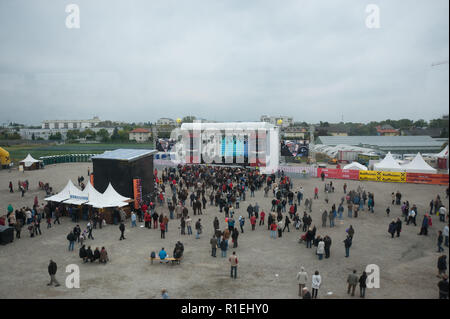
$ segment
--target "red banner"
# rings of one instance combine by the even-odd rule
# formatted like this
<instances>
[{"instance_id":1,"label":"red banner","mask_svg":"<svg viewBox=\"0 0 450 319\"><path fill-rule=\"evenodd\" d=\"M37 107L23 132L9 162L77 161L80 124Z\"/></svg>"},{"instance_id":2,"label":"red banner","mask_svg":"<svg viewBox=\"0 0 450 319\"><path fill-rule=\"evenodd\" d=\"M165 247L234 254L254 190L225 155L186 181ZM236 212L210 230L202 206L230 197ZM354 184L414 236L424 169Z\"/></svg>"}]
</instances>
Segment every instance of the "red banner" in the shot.
<instances>
[{"instance_id":1,"label":"red banner","mask_svg":"<svg viewBox=\"0 0 450 319\"><path fill-rule=\"evenodd\" d=\"M90 181L92 185L93 187L94 185L94 175L95 174L91 173L90 177Z\"/></svg>"},{"instance_id":2,"label":"red banner","mask_svg":"<svg viewBox=\"0 0 450 319\"><path fill-rule=\"evenodd\" d=\"M141 180L139 179L133 179L134 200L134 205L135 209L137 209L139 208L142 201L142 191Z\"/></svg>"},{"instance_id":3,"label":"red banner","mask_svg":"<svg viewBox=\"0 0 450 319\"><path fill-rule=\"evenodd\" d=\"M442 185L448 185L449 183L449 175L447 174L438 174L416 173L407 173L406 176L406 182L409 183L425 184Z\"/></svg>"},{"instance_id":4,"label":"red banner","mask_svg":"<svg viewBox=\"0 0 450 319\"><path fill-rule=\"evenodd\" d=\"M323 172L326 178L337 179L359 180L359 171L357 170L350 170L334 169L322 168L318 168L317 171L317 175L320 179L322 172Z\"/></svg>"}]
</instances>

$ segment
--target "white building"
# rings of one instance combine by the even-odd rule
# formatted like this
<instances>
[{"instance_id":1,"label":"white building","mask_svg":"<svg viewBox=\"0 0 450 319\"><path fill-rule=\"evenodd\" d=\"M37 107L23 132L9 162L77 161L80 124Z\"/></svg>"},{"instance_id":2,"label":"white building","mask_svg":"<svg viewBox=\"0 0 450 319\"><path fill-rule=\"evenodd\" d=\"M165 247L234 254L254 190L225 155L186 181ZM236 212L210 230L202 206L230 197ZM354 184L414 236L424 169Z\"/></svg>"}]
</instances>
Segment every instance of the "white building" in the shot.
<instances>
[{"instance_id":1,"label":"white building","mask_svg":"<svg viewBox=\"0 0 450 319\"><path fill-rule=\"evenodd\" d=\"M100 123L100 118L96 116L92 119L84 120L46 120L42 122L42 129L69 129L73 130L76 129L81 130L89 128L93 128Z\"/></svg>"},{"instance_id":2,"label":"white building","mask_svg":"<svg viewBox=\"0 0 450 319\"><path fill-rule=\"evenodd\" d=\"M68 130L74 130L72 129L20 129L19 133L22 139L32 140L33 138L33 133L35 139L42 138L46 141L52 135L54 135L59 132L62 136L62 139L65 140L67 135ZM93 131L97 133L102 129L104 129L108 131L109 135L110 135L114 132L114 128L107 128L96 127L92 128L89 128ZM123 128L117 128L120 130Z\"/></svg>"},{"instance_id":3,"label":"white building","mask_svg":"<svg viewBox=\"0 0 450 319\"><path fill-rule=\"evenodd\" d=\"M151 136L151 134L150 130L143 128L137 128L129 132L129 140L131 141L133 140L139 142L145 142L149 140Z\"/></svg>"},{"instance_id":4,"label":"white building","mask_svg":"<svg viewBox=\"0 0 450 319\"><path fill-rule=\"evenodd\" d=\"M293 117L281 116L272 116L262 115L260 119L261 122L264 122L279 126L281 126L277 124L280 119L282 122L281 127L287 127L294 124L294 122Z\"/></svg>"},{"instance_id":5,"label":"white building","mask_svg":"<svg viewBox=\"0 0 450 319\"><path fill-rule=\"evenodd\" d=\"M176 123L176 121L172 119L168 118L162 118L158 119L156 124L157 126L170 125L175 125Z\"/></svg>"}]
</instances>

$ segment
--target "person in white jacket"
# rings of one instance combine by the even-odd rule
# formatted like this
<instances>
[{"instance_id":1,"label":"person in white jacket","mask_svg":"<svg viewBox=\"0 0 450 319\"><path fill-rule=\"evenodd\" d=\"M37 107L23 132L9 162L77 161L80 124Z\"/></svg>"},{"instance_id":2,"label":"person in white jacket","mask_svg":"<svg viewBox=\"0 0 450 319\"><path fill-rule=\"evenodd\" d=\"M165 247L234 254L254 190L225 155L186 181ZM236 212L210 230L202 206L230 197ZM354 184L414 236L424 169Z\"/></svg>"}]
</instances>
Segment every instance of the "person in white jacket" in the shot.
<instances>
[{"instance_id":1,"label":"person in white jacket","mask_svg":"<svg viewBox=\"0 0 450 319\"><path fill-rule=\"evenodd\" d=\"M320 239L320 242L318 243L317 252L318 257L319 255L319 260L322 260L323 259L323 255L325 250L324 251L325 245L325 244L323 240L324 239Z\"/></svg>"},{"instance_id":2,"label":"person in white jacket","mask_svg":"<svg viewBox=\"0 0 450 319\"><path fill-rule=\"evenodd\" d=\"M305 272L304 267L301 267L300 273L299 271L297 275L297 279L299 286L299 296L302 297L303 297L304 293L303 289L308 281L308 275L306 271Z\"/></svg>"},{"instance_id":3,"label":"person in white jacket","mask_svg":"<svg viewBox=\"0 0 450 319\"><path fill-rule=\"evenodd\" d=\"M321 276L320 276L318 271L315 271L315 273L312 277L312 297L313 299L317 299L318 291L319 287L320 289L321 281Z\"/></svg>"}]
</instances>

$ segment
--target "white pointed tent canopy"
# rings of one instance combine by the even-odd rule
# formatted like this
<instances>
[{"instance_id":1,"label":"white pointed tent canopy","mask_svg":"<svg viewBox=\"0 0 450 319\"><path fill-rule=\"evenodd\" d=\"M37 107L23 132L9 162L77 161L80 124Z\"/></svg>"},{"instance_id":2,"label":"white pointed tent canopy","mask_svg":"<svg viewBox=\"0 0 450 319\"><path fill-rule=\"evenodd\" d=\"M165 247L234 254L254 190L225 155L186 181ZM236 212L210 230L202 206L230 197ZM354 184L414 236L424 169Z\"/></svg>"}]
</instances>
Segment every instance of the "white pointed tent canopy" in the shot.
<instances>
[{"instance_id":1,"label":"white pointed tent canopy","mask_svg":"<svg viewBox=\"0 0 450 319\"><path fill-rule=\"evenodd\" d=\"M75 187L75 186L70 179L62 191L57 194L51 196L44 199L47 201L62 202L62 201L70 199L70 195L73 194L80 194L81 192L82 191Z\"/></svg>"},{"instance_id":2,"label":"white pointed tent canopy","mask_svg":"<svg viewBox=\"0 0 450 319\"><path fill-rule=\"evenodd\" d=\"M96 208L115 207L122 207L127 205L129 204L125 201L130 201L131 199L123 196L118 193L117 192L110 183L105 191L101 196L89 201L87 204Z\"/></svg>"},{"instance_id":3,"label":"white pointed tent canopy","mask_svg":"<svg viewBox=\"0 0 450 319\"><path fill-rule=\"evenodd\" d=\"M449 146L447 145L441 152L436 155L437 158L447 158L449 154Z\"/></svg>"},{"instance_id":4,"label":"white pointed tent canopy","mask_svg":"<svg viewBox=\"0 0 450 319\"><path fill-rule=\"evenodd\" d=\"M401 166L406 172L417 173L429 173L433 174L437 173L437 170L432 167L427 163L425 161L419 152L412 161L406 164Z\"/></svg>"},{"instance_id":5,"label":"white pointed tent canopy","mask_svg":"<svg viewBox=\"0 0 450 319\"><path fill-rule=\"evenodd\" d=\"M24 160L20 161L21 165L22 163L26 166L24 167L29 167L35 163L42 162L39 160L37 160L33 158L29 153L26 158Z\"/></svg>"},{"instance_id":6,"label":"white pointed tent canopy","mask_svg":"<svg viewBox=\"0 0 450 319\"><path fill-rule=\"evenodd\" d=\"M388 153L384 159L378 163L374 164L374 170L381 171L388 171L403 172L404 170L397 161L398 160L395 160L390 152L388 152Z\"/></svg>"},{"instance_id":7,"label":"white pointed tent canopy","mask_svg":"<svg viewBox=\"0 0 450 319\"><path fill-rule=\"evenodd\" d=\"M343 169L350 170L367 170L369 169L365 166L357 162L353 162L349 164L344 166Z\"/></svg>"},{"instance_id":8,"label":"white pointed tent canopy","mask_svg":"<svg viewBox=\"0 0 450 319\"><path fill-rule=\"evenodd\" d=\"M59 193L44 199L47 201L61 202L65 204L81 205L84 204L92 206L96 208L115 207L121 207L129 205L127 201L131 201L131 199L123 196L116 192L110 183L107 189L103 194L97 191L91 183L89 182L83 191L79 190L69 179L69 181L63 190Z\"/></svg>"}]
</instances>

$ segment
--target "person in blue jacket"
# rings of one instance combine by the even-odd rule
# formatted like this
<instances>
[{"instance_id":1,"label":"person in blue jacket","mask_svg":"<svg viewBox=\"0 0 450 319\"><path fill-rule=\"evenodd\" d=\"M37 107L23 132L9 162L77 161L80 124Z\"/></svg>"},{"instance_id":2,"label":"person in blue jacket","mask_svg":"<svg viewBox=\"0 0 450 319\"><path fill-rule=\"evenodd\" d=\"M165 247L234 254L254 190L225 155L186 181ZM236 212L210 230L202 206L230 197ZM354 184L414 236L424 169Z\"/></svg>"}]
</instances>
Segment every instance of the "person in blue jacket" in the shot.
<instances>
[{"instance_id":1,"label":"person in blue jacket","mask_svg":"<svg viewBox=\"0 0 450 319\"><path fill-rule=\"evenodd\" d=\"M163 247L159 253L159 257L161 261L163 260L167 257L167 253L164 249Z\"/></svg>"}]
</instances>

